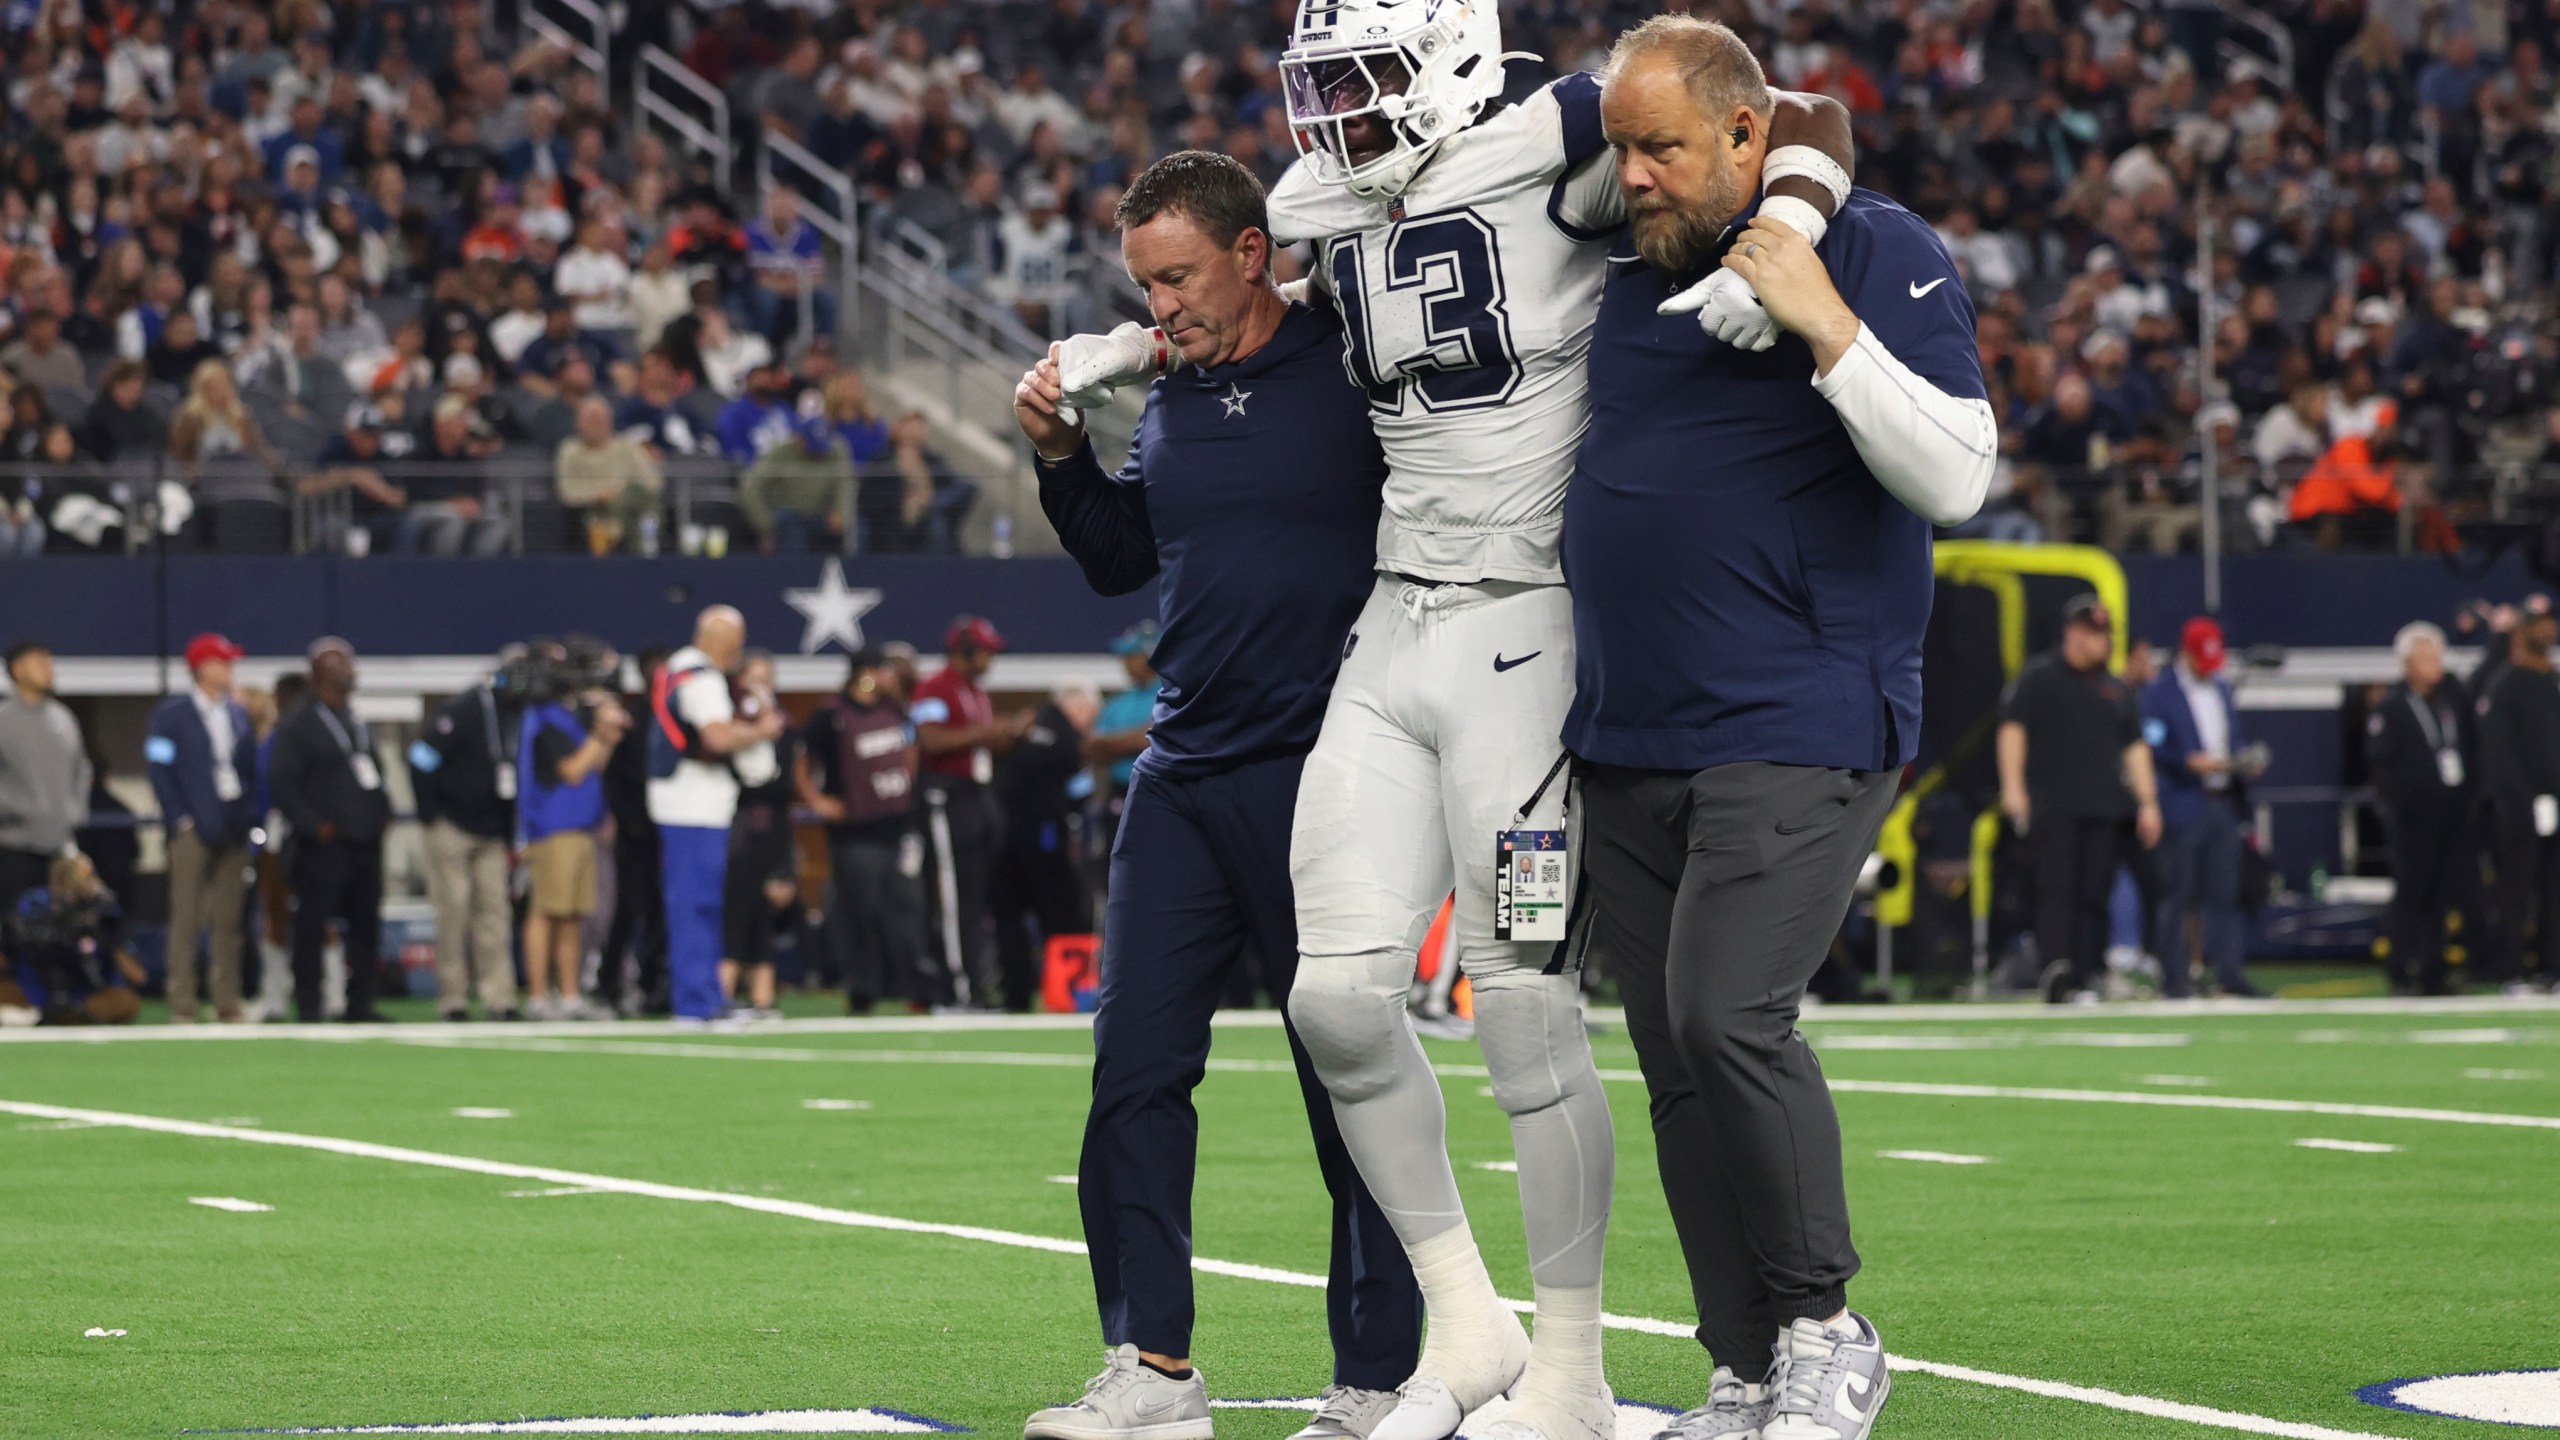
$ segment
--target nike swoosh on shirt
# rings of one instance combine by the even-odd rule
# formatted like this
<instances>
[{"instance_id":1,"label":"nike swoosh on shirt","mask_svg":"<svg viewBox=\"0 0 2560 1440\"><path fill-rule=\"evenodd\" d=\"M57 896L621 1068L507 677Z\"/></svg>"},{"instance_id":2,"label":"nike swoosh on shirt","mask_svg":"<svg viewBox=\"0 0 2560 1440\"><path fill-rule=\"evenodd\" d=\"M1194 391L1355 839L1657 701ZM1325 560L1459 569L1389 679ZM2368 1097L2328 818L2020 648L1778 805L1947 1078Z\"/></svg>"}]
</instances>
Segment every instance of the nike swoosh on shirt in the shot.
<instances>
[{"instance_id":1,"label":"nike swoosh on shirt","mask_svg":"<svg viewBox=\"0 0 2560 1440\"><path fill-rule=\"evenodd\" d=\"M1513 659L1506 659L1499 654L1494 658L1493 667L1496 673L1501 673L1524 664L1542 655L1542 650Z\"/></svg>"},{"instance_id":2,"label":"nike swoosh on shirt","mask_svg":"<svg viewBox=\"0 0 2560 1440\"><path fill-rule=\"evenodd\" d=\"M1924 297L1936 288L1946 282L1946 277L1940 277L1924 285L1914 282L1909 283L1909 291L1910 297L1916 299Z\"/></svg>"}]
</instances>

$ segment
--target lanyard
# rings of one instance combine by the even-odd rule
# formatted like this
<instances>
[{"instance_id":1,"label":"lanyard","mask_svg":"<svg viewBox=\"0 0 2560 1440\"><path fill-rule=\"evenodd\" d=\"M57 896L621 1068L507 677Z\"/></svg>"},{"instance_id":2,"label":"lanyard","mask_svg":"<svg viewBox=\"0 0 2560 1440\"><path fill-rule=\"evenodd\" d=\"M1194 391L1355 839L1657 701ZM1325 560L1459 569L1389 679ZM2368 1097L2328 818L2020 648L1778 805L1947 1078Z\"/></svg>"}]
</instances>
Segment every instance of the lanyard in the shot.
<instances>
[{"instance_id":1,"label":"lanyard","mask_svg":"<svg viewBox=\"0 0 2560 1440\"><path fill-rule=\"evenodd\" d=\"M1531 795L1515 813L1506 827L1506 831L1516 830L1525 823L1530 813L1570 760L1570 752L1561 752Z\"/></svg>"},{"instance_id":2,"label":"lanyard","mask_svg":"<svg viewBox=\"0 0 2560 1440\"><path fill-rule=\"evenodd\" d=\"M338 720L333 710L325 703L314 701L321 713L323 722L331 731L344 752L352 760L357 754L356 743ZM357 733L360 737L365 734L362 722L356 721ZM365 749L371 749L369 735L365 741Z\"/></svg>"},{"instance_id":3,"label":"lanyard","mask_svg":"<svg viewBox=\"0 0 2560 1440\"><path fill-rule=\"evenodd\" d=\"M2441 752L2447 748L2445 733L2433 708L2426 698L2411 690L2409 694L2409 702L2431 751Z\"/></svg>"}]
</instances>

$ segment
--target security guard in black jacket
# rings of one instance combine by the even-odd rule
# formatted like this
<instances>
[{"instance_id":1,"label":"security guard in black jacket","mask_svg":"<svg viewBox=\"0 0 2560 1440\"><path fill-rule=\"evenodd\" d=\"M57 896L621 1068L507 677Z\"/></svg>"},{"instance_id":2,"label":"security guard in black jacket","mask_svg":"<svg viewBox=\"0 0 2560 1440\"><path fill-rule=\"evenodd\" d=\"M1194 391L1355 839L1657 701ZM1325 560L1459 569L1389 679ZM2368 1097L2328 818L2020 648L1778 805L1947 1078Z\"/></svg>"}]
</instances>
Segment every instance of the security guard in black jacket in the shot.
<instances>
[{"instance_id":1,"label":"security guard in black jacket","mask_svg":"<svg viewBox=\"0 0 2560 1440\"><path fill-rule=\"evenodd\" d=\"M273 801L292 831L288 876L294 904L290 949L298 1020L307 1024L323 1020L322 957L331 920L344 920L347 1022L387 1021L373 1003L380 951L383 837L389 817L381 760L369 727L351 711L356 678L354 651L345 640L327 636L309 647L310 699L281 723L272 740L269 770Z\"/></svg>"},{"instance_id":2,"label":"security guard in black jacket","mask_svg":"<svg viewBox=\"0 0 2560 1440\"><path fill-rule=\"evenodd\" d=\"M2521 614L2512 637L2511 660L2480 703L2480 747L2496 876L2497 924L2485 976L2518 994L2531 991L2522 968L2529 939L2539 954L2541 976L2547 984L2560 970L2560 682L2555 682L2553 648L2560 625L2546 605Z\"/></svg>"},{"instance_id":3,"label":"security guard in black jacket","mask_svg":"<svg viewBox=\"0 0 2560 1440\"><path fill-rule=\"evenodd\" d=\"M2462 682L2444 669L2445 638L2438 626L2418 621L2402 628L2393 645L2405 676L2367 716L2367 759L2390 835L2395 875L2394 897L2387 918L2387 974L2394 994L2450 994L2444 950L2448 918L2458 910L2476 931L2479 917L2479 856L2471 821L2477 793L2478 748L2474 708Z\"/></svg>"}]
</instances>

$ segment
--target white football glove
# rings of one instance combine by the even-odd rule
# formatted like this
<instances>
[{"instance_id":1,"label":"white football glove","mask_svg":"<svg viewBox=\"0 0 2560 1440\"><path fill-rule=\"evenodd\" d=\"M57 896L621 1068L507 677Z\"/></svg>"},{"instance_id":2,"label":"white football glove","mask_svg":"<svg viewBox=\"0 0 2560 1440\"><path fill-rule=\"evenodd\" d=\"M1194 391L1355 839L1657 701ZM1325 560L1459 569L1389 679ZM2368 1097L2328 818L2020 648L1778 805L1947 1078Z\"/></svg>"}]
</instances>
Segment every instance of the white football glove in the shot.
<instances>
[{"instance_id":1,"label":"white football glove","mask_svg":"<svg viewBox=\"0 0 2560 1440\"><path fill-rule=\"evenodd\" d=\"M1697 313L1699 324L1710 336L1738 349L1757 352L1771 348L1780 331L1751 286L1738 272L1719 267L1702 281L1662 302L1657 308L1658 315Z\"/></svg>"},{"instance_id":2,"label":"white football glove","mask_svg":"<svg viewBox=\"0 0 2560 1440\"><path fill-rule=\"evenodd\" d=\"M1127 321L1107 334L1077 334L1060 343L1056 352L1063 403L1083 410L1107 405L1121 385L1152 380L1180 363L1180 356L1157 330Z\"/></svg>"}]
</instances>

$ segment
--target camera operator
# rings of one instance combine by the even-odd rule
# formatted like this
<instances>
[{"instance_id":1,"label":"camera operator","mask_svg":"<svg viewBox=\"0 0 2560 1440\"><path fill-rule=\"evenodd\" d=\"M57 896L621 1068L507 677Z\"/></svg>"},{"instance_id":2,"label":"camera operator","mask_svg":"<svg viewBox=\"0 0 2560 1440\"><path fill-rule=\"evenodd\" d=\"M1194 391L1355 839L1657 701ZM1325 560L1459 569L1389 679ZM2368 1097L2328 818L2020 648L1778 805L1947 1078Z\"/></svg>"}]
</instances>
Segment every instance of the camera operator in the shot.
<instances>
[{"instance_id":1,"label":"camera operator","mask_svg":"<svg viewBox=\"0 0 2560 1440\"><path fill-rule=\"evenodd\" d=\"M419 814L426 823L427 878L435 913L439 1014L448 1021L466 1020L473 970L487 1019L519 1019L510 936L509 850L516 830L517 739L531 678L532 659L523 646L510 646L488 680L453 697L436 710L408 752Z\"/></svg>"},{"instance_id":2,"label":"camera operator","mask_svg":"<svg viewBox=\"0 0 2560 1440\"><path fill-rule=\"evenodd\" d=\"M530 1011L538 1018L610 1019L612 1012L580 998L584 924L598 906L596 831L607 817L603 772L630 725L630 716L606 685L619 667L619 656L597 642L574 637L564 644L536 643L535 703L524 718L519 746L519 812L529 884L523 948Z\"/></svg>"},{"instance_id":3,"label":"camera operator","mask_svg":"<svg viewBox=\"0 0 2560 1440\"><path fill-rule=\"evenodd\" d=\"M8 974L0 973L0 1005L22 1005L39 1011L45 1024L131 1024L140 1008L136 992L147 976L125 945L123 915L114 895L103 886L89 857L75 852L52 859L45 886L27 892L7 917L7 945L22 995L12 996Z\"/></svg>"}]
</instances>

